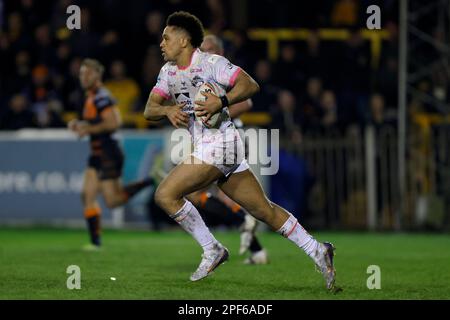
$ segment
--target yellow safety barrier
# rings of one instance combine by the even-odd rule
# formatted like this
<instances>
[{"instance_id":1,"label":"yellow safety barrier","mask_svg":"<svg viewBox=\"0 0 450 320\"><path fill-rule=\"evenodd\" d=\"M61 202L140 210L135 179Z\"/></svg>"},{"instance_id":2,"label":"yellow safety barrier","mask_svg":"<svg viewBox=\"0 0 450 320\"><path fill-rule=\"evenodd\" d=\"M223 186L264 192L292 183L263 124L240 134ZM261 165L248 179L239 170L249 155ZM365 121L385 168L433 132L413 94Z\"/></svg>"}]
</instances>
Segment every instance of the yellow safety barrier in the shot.
<instances>
[{"instance_id":1,"label":"yellow safety barrier","mask_svg":"<svg viewBox=\"0 0 450 320\"><path fill-rule=\"evenodd\" d=\"M301 28L297 29L248 29L248 35L249 39L255 41L267 41L267 56L272 61L277 61L279 54L279 41L305 41L313 31L308 29ZM389 32L386 30L377 30L361 29L360 32L363 39L370 41L371 45L371 64L373 68L377 68L379 64L382 45L382 41L389 38ZM317 31L320 39L325 40L344 41L350 38L351 32L346 29L318 29ZM224 37L230 39L234 36L232 31L224 31Z\"/></svg>"}]
</instances>

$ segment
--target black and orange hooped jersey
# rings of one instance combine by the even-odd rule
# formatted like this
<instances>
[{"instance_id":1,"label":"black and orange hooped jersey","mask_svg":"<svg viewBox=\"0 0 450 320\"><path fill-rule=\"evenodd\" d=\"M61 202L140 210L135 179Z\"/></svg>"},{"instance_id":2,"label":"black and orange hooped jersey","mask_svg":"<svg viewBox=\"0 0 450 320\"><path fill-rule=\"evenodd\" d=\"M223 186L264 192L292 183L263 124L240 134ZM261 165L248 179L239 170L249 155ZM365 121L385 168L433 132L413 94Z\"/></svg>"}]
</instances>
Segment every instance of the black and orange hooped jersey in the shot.
<instances>
[{"instance_id":1,"label":"black and orange hooped jersey","mask_svg":"<svg viewBox=\"0 0 450 320\"><path fill-rule=\"evenodd\" d=\"M82 119L89 122L91 124L96 124L101 122L103 113L113 111L115 107L115 101L108 90L102 87L94 91L89 91L87 95L82 113ZM93 155L100 154L105 149L117 144L117 141L112 136L113 132L105 132L107 133L95 134L90 135L91 150Z\"/></svg>"}]
</instances>

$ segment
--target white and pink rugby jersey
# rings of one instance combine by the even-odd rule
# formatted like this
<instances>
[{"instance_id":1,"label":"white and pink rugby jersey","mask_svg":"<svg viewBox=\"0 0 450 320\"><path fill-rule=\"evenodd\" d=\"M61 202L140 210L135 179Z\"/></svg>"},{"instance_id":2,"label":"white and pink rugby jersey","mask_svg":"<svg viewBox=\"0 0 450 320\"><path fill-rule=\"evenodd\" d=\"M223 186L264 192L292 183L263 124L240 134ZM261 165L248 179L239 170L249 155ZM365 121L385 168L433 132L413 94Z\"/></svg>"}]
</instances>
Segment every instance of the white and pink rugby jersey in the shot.
<instances>
[{"instance_id":1,"label":"white and pink rugby jersey","mask_svg":"<svg viewBox=\"0 0 450 320\"><path fill-rule=\"evenodd\" d=\"M182 110L190 115L188 130L192 135L204 133L208 130L200 121L195 121L194 110L194 98L202 84L206 82L215 82L227 92L234 86L234 83L241 69L231 63L223 56L206 53L196 49L192 54L190 65L184 68L179 68L175 63L171 62L166 63L162 68L159 74L157 83L151 92L158 94L167 99L171 99L178 104L185 102L187 103ZM221 112L225 113L222 118L227 119L221 123L219 130L223 132L226 128L230 128L234 127L229 116L228 108L224 108Z\"/></svg>"}]
</instances>

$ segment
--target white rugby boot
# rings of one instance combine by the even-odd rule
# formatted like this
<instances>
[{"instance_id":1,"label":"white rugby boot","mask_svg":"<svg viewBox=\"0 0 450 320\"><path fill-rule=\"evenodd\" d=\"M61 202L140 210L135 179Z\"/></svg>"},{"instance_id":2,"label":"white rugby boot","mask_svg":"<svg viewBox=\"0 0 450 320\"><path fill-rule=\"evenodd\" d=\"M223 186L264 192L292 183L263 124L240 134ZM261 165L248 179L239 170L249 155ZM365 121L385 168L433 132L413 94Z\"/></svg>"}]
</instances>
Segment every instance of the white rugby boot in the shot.
<instances>
[{"instance_id":1,"label":"white rugby boot","mask_svg":"<svg viewBox=\"0 0 450 320\"><path fill-rule=\"evenodd\" d=\"M213 270L223 263L228 260L229 254L228 249L223 246L219 243L216 243L212 250L205 251L202 255L202 259L200 264L196 271L191 275L190 280L193 281L197 281L202 279L206 277L213 272Z\"/></svg>"},{"instance_id":2,"label":"white rugby boot","mask_svg":"<svg viewBox=\"0 0 450 320\"><path fill-rule=\"evenodd\" d=\"M333 261L335 248L334 245L328 242L323 242L325 243L321 243L317 250L316 250L314 259L316 264L316 268L323 276L326 282L326 286L329 291L334 292L338 292L343 290L340 288L335 286L336 271L334 267Z\"/></svg>"},{"instance_id":3,"label":"white rugby boot","mask_svg":"<svg viewBox=\"0 0 450 320\"><path fill-rule=\"evenodd\" d=\"M244 260L244 264L258 265L262 265L270 263L269 262L268 256L266 250L262 249L262 250L252 253L251 256Z\"/></svg>"}]
</instances>

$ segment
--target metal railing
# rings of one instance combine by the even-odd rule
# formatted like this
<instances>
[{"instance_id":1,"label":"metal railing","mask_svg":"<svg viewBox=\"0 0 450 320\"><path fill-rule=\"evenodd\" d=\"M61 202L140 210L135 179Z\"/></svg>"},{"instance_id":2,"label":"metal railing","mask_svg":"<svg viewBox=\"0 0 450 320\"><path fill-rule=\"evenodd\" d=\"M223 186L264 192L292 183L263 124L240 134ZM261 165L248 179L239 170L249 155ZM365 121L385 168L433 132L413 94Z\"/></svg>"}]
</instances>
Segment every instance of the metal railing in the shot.
<instances>
[{"instance_id":1,"label":"metal railing","mask_svg":"<svg viewBox=\"0 0 450 320\"><path fill-rule=\"evenodd\" d=\"M315 182L309 194L310 225L314 227L332 228L383 230L412 230L425 228L442 229L448 225L448 217L446 213L450 207L450 126L434 126L429 135L425 135L420 131L411 130L407 140L406 183L406 194L402 200L399 191L397 127L388 125L383 126L353 127L343 133L337 131L322 135L306 135L301 144L293 152L306 161ZM401 204L405 207L404 214L400 214Z\"/></svg>"}]
</instances>

